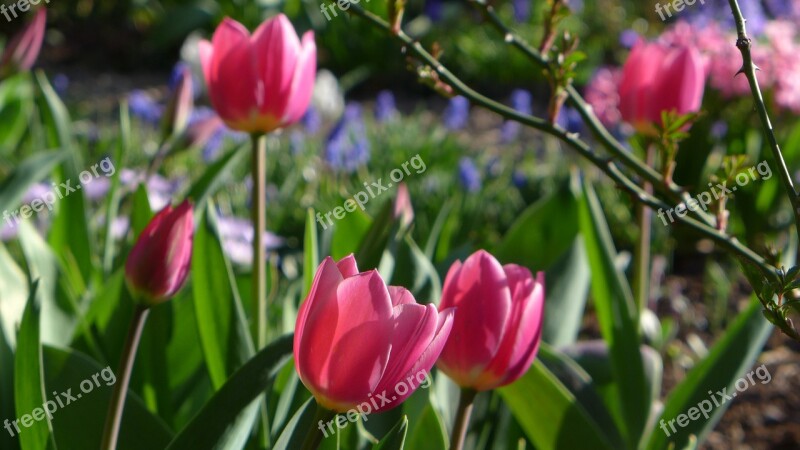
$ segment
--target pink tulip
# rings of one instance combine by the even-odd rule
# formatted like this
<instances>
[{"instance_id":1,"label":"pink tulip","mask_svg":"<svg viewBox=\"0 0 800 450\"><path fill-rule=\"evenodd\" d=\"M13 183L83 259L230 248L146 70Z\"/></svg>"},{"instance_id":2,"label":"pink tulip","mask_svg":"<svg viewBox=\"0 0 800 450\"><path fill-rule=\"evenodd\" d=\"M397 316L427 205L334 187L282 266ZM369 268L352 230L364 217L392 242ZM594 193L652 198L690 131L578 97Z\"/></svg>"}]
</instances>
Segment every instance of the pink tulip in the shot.
<instances>
[{"instance_id":1,"label":"pink tulip","mask_svg":"<svg viewBox=\"0 0 800 450\"><path fill-rule=\"evenodd\" d=\"M527 268L512 264L503 266L488 252L481 250L468 257L464 263L457 261L451 266L445 281L440 309L456 307L458 312L453 323L452 331L439 360L437 366L460 386L481 391L492 389L513 382L527 371L536 356L541 336L544 300L544 274L540 271L535 279Z\"/></svg>"},{"instance_id":2,"label":"pink tulip","mask_svg":"<svg viewBox=\"0 0 800 450\"><path fill-rule=\"evenodd\" d=\"M168 206L158 213L150 222L139 237L128 257L125 268L126 281L137 299L147 306L152 306L167 300L175 295L184 284L188 274L191 258L194 224L192 205L189 201L185 201L176 208Z\"/></svg>"},{"instance_id":3,"label":"pink tulip","mask_svg":"<svg viewBox=\"0 0 800 450\"><path fill-rule=\"evenodd\" d=\"M648 132L653 130L655 125L661 124L661 113L671 111L680 115L699 111L703 97L705 81L705 70L699 53L695 48L687 46L670 47L659 43L648 43L640 41L633 48L624 66L619 88L620 105L619 109L623 119L633 125L639 132Z\"/></svg>"},{"instance_id":4,"label":"pink tulip","mask_svg":"<svg viewBox=\"0 0 800 450\"><path fill-rule=\"evenodd\" d=\"M452 326L454 310L450 308L438 313L435 306L417 304L411 293L402 287L386 286L378 272L374 270L359 273L354 257L350 255L336 263L328 256L319 267L310 291L298 314L294 339L295 366L303 383L312 393L320 405L334 411L343 412L370 404L369 412L382 412L399 405L422 383L442 349Z\"/></svg>"},{"instance_id":5,"label":"pink tulip","mask_svg":"<svg viewBox=\"0 0 800 450\"><path fill-rule=\"evenodd\" d=\"M46 12L45 8L39 8L31 22L27 24L21 32L13 37L6 47L0 59L0 76L5 76L18 71L26 71L32 68L37 58L41 48L44 36L46 24Z\"/></svg>"},{"instance_id":6,"label":"pink tulip","mask_svg":"<svg viewBox=\"0 0 800 450\"><path fill-rule=\"evenodd\" d=\"M316 49L313 32L305 32L301 42L289 20L282 13L261 24L251 37L243 25L229 18L224 19L213 35L212 41L201 41L199 51L202 66L212 104L222 118L230 128L251 133L266 133L293 123L300 119L308 107L314 86L316 67Z\"/></svg>"}]
</instances>

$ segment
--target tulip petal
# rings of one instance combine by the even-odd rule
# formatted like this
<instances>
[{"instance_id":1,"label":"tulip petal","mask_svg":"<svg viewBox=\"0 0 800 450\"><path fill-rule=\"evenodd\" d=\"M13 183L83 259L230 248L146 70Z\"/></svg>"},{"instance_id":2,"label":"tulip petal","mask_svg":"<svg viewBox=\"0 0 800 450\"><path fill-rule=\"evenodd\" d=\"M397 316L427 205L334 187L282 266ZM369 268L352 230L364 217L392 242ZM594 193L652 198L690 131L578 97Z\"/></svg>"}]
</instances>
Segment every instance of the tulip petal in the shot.
<instances>
[{"instance_id":1,"label":"tulip petal","mask_svg":"<svg viewBox=\"0 0 800 450\"><path fill-rule=\"evenodd\" d=\"M357 275L359 272L356 261L353 254L350 254L340 260L337 264L337 266L343 278L348 278Z\"/></svg>"},{"instance_id":2,"label":"tulip petal","mask_svg":"<svg viewBox=\"0 0 800 450\"><path fill-rule=\"evenodd\" d=\"M378 408L377 412L381 412L389 410L399 405L417 389L420 385L424 384L426 378L430 376L430 370L440 356L452 330L456 308L447 308L437 314L437 327L434 335L423 352L415 358L416 362L406 373L396 378L395 385L388 385L386 390L390 398L395 398L391 403ZM399 388L402 381L409 389L405 392L401 392ZM383 392L377 391L376 394Z\"/></svg>"},{"instance_id":3,"label":"tulip petal","mask_svg":"<svg viewBox=\"0 0 800 450\"><path fill-rule=\"evenodd\" d=\"M269 115L277 119L283 118L287 105L298 58L301 48L299 39L289 19L283 13L278 15L264 22L254 33L252 39L253 47L255 52L256 66L259 82L264 92L263 98L259 99L259 110L261 114Z\"/></svg>"},{"instance_id":4,"label":"tulip petal","mask_svg":"<svg viewBox=\"0 0 800 450\"><path fill-rule=\"evenodd\" d=\"M496 259L483 249L467 258L456 277L448 279L447 293L452 296L447 303L443 302L440 308L454 306L458 308L458 314L453 324L453 337L446 344L440 361L448 374L461 386L468 386L480 375L493 358L503 337L511 310L511 293L506 275L502 267Z\"/></svg>"},{"instance_id":5,"label":"tulip petal","mask_svg":"<svg viewBox=\"0 0 800 450\"><path fill-rule=\"evenodd\" d=\"M620 99L619 108L622 118L633 125L649 119L648 114L651 96L661 63L666 55L665 50L659 45L640 41L633 48L624 66L619 87L619 95Z\"/></svg>"},{"instance_id":6,"label":"tulip petal","mask_svg":"<svg viewBox=\"0 0 800 450\"><path fill-rule=\"evenodd\" d=\"M299 319L305 319L302 328L296 332L301 334L300 345L296 347L297 365L301 378L311 391L315 387L327 391L326 396L331 395L330 389L340 389L331 378L340 374L348 367L366 367L376 360L383 364L375 377L369 372L370 391L376 386L384 369L390 348L390 335L385 329L391 321L391 301L385 285L377 271L368 271L342 280L332 286L333 282L342 276L330 258L326 258L324 267L320 268L309 297ZM370 340L369 350L363 348L362 342L347 349L339 344L345 337L352 338L351 332L367 323L375 323L364 328L375 332L375 337L365 338L360 331L355 332L361 339ZM343 366L343 355L339 353L365 353L359 356L347 359L352 366ZM355 389L362 389L360 383ZM349 376L353 376L355 372L349 372Z\"/></svg>"},{"instance_id":7,"label":"tulip petal","mask_svg":"<svg viewBox=\"0 0 800 450\"><path fill-rule=\"evenodd\" d=\"M387 333L387 326L391 326L384 320L374 320L361 323L336 338L336 342L330 353L329 362L319 384L321 401L328 408L343 412L366 400L380 382L389 358L391 346L391 333Z\"/></svg>"},{"instance_id":8,"label":"tulip petal","mask_svg":"<svg viewBox=\"0 0 800 450\"><path fill-rule=\"evenodd\" d=\"M460 276L462 265L461 260L455 260L452 264L445 278L439 309L442 310L442 309L456 306L454 302L457 298L458 286L457 280Z\"/></svg>"},{"instance_id":9,"label":"tulip petal","mask_svg":"<svg viewBox=\"0 0 800 450\"><path fill-rule=\"evenodd\" d=\"M517 265L510 264L504 266L512 293L512 310L507 328L508 332L504 335L502 343L494 359L474 387L479 390L488 390L507 384L515 380L527 370L532 362L538 348L542 326L544 298L544 272L539 273L536 282L528 269Z\"/></svg>"},{"instance_id":10,"label":"tulip petal","mask_svg":"<svg viewBox=\"0 0 800 450\"><path fill-rule=\"evenodd\" d=\"M302 41L302 48L298 57L291 86L285 113L283 119L285 123L290 124L295 122L301 118L306 111L310 102L313 92L316 73L316 46L313 32L308 31L304 35Z\"/></svg>"},{"instance_id":11,"label":"tulip petal","mask_svg":"<svg viewBox=\"0 0 800 450\"><path fill-rule=\"evenodd\" d=\"M650 105L651 111L649 115L660 118L662 111L673 111L680 115L700 110L705 84L705 74L701 57L696 49L691 47L683 47L671 51L669 55L662 63L663 68L659 75L654 91L653 100Z\"/></svg>"},{"instance_id":12,"label":"tulip petal","mask_svg":"<svg viewBox=\"0 0 800 450\"><path fill-rule=\"evenodd\" d=\"M312 329L308 324L319 321L325 321L327 315L328 323L335 324L338 319L338 310L336 300L336 288L344 280L331 257L326 257L317 270L312 286L306 299L301 306L299 311L295 329L294 342L294 353L296 367L301 379L308 386L319 383L333 343L332 339L335 332L335 326Z\"/></svg>"},{"instance_id":13,"label":"tulip petal","mask_svg":"<svg viewBox=\"0 0 800 450\"><path fill-rule=\"evenodd\" d=\"M438 312L434 305L421 305L414 303L395 306L394 311L394 321L389 362L375 393L380 393L384 390L390 390L389 394L394 394L393 390L395 386L402 378L417 362L419 358L429 345L437 329Z\"/></svg>"},{"instance_id":14,"label":"tulip petal","mask_svg":"<svg viewBox=\"0 0 800 450\"><path fill-rule=\"evenodd\" d=\"M417 303L411 292L406 289L402 287L396 286L388 286L389 294L391 298L392 304L395 308L400 305L407 304L417 304Z\"/></svg>"},{"instance_id":15,"label":"tulip petal","mask_svg":"<svg viewBox=\"0 0 800 450\"><path fill-rule=\"evenodd\" d=\"M237 130L248 131L253 115L257 113L257 106L263 96L263 89L259 90L257 81L255 60L250 42L249 34L243 26L234 20L226 18L217 29L213 37L213 50L210 69L207 78L210 97L215 109L221 117L228 125Z\"/></svg>"}]
</instances>

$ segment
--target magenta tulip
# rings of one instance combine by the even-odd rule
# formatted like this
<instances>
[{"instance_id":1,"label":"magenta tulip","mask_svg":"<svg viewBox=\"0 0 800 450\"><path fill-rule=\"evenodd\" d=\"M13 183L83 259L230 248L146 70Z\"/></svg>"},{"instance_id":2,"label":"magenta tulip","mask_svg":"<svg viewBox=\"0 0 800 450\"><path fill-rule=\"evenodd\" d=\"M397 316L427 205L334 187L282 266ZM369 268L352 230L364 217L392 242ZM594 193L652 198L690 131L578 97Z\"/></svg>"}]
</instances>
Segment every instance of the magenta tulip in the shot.
<instances>
[{"instance_id":1,"label":"magenta tulip","mask_svg":"<svg viewBox=\"0 0 800 450\"><path fill-rule=\"evenodd\" d=\"M149 307L167 300L174 296L185 283L190 268L194 227L193 210L190 201L185 201L176 208L168 206L158 213L150 222L141 234L126 260L125 275L127 283L137 300Z\"/></svg>"},{"instance_id":2,"label":"magenta tulip","mask_svg":"<svg viewBox=\"0 0 800 450\"><path fill-rule=\"evenodd\" d=\"M295 122L305 113L311 98L316 74L316 49L313 32L305 32L301 42L289 20L282 13L261 24L251 37L244 26L232 19L226 17L215 32L212 41L201 41L199 51L204 74L212 104L226 124L232 129L253 133L267 133Z\"/></svg>"},{"instance_id":3,"label":"magenta tulip","mask_svg":"<svg viewBox=\"0 0 800 450\"><path fill-rule=\"evenodd\" d=\"M332 411L343 412L371 403L368 412L382 412L398 406L422 383L442 349L452 327L454 310L450 308L438 312L435 306L417 304L412 294L402 287L386 286L378 272L374 270L359 273L354 257L350 255L336 263L328 256L319 267L310 291L298 314L294 339L295 366L303 383L312 393L320 405Z\"/></svg>"},{"instance_id":4,"label":"magenta tulip","mask_svg":"<svg viewBox=\"0 0 800 450\"><path fill-rule=\"evenodd\" d=\"M26 71L32 68L40 52L43 41L46 25L46 12L45 8L38 8L32 21L26 25L22 31L13 37L6 47L0 59L0 76L4 77L18 71Z\"/></svg>"},{"instance_id":5,"label":"magenta tulip","mask_svg":"<svg viewBox=\"0 0 800 450\"><path fill-rule=\"evenodd\" d=\"M457 261L451 266L445 281L440 309L456 307L458 312L454 320L452 331L439 360L437 366L461 387L482 391L496 388L513 382L527 371L536 356L542 332L544 297L544 274L540 271L535 279L527 268L512 264L503 266L488 252L481 250L468 257L464 263Z\"/></svg>"},{"instance_id":6,"label":"magenta tulip","mask_svg":"<svg viewBox=\"0 0 800 450\"><path fill-rule=\"evenodd\" d=\"M633 48L624 66L619 88L620 105L619 109L623 119L634 126L639 132L653 132L655 125L661 125L661 112L673 112L681 115L699 111L704 93L705 73L700 54L695 48L686 46L678 47L671 47L658 43L648 43L640 41Z\"/></svg>"}]
</instances>

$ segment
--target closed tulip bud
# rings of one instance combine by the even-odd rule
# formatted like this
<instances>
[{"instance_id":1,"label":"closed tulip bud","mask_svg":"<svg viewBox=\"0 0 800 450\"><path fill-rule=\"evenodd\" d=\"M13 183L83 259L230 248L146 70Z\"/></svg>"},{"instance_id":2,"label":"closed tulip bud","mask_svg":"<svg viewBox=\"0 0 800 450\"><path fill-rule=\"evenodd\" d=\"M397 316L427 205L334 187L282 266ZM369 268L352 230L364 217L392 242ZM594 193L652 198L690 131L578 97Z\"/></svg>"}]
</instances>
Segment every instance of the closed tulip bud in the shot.
<instances>
[{"instance_id":1,"label":"closed tulip bud","mask_svg":"<svg viewBox=\"0 0 800 450\"><path fill-rule=\"evenodd\" d=\"M425 381L425 377L439 355L451 329L454 310L450 308L438 312L434 306L417 304L411 293L402 287L387 286L376 270L359 273L354 257L350 255L336 263L328 256L319 266L309 294L299 311L294 338L295 366L302 382L311 392L321 406L333 411L344 412L354 408L367 413L382 412L398 406Z\"/></svg>"},{"instance_id":2,"label":"closed tulip bud","mask_svg":"<svg viewBox=\"0 0 800 450\"><path fill-rule=\"evenodd\" d=\"M496 388L513 382L527 371L536 356L542 332L544 296L544 275L540 271L535 279L527 268L512 264L502 266L491 254L481 250L467 258L465 262L456 261L451 267L445 280L440 309L456 307L457 312L451 333L439 360L437 366L461 387L482 391Z\"/></svg>"},{"instance_id":3,"label":"closed tulip bud","mask_svg":"<svg viewBox=\"0 0 800 450\"><path fill-rule=\"evenodd\" d=\"M704 93L705 73L699 52L694 48L689 46L671 47L658 43L648 43L640 41L633 48L624 66L619 88L620 105L619 109L623 119L634 126L639 132L652 133L657 125L661 125L661 112L671 112L681 115L699 111Z\"/></svg>"},{"instance_id":4,"label":"closed tulip bud","mask_svg":"<svg viewBox=\"0 0 800 450\"><path fill-rule=\"evenodd\" d=\"M39 8L36 12L32 21L26 25L22 31L13 37L4 50L0 62L0 79L17 72L30 70L33 66L40 52L44 36L46 24L46 12L45 8Z\"/></svg>"},{"instance_id":5,"label":"closed tulip bud","mask_svg":"<svg viewBox=\"0 0 800 450\"><path fill-rule=\"evenodd\" d=\"M185 283L190 266L194 228L193 210L190 201L185 201L176 208L168 206L156 214L138 238L126 261L125 274L126 281L136 300L146 306L153 306L169 299L177 293Z\"/></svg>"},{"instance_id":6,"label":"closed tulip bud","mask_svg":"<svg viewBox=\"0 0 800 450\"><path fill-rule=\"evenodd\" d=\"M193 92L194 94L193 80L191 69L187 66L182 66L177 81L162 119L161 129L164 140L170 136L176 136L181 134L186 130L194 105Z\"/></svg>"},{"instance_id":7,"label":"closed tulip bud","mask_svg":"<svg viewBox=\"0 0 800 450\"><path fill-rule=\"evenodd\" d=\"M243 25L227 17L215 31L212 41L201 41L199 45L200 58L211 102L220 116L231 129L252 133L266 133L293 123L301 118L309 105L314 85L316 69L316 48L312 31L305 33L301 42L287 16L280 14L262 23L251 37Z\"/></svg>"}]
</instances>

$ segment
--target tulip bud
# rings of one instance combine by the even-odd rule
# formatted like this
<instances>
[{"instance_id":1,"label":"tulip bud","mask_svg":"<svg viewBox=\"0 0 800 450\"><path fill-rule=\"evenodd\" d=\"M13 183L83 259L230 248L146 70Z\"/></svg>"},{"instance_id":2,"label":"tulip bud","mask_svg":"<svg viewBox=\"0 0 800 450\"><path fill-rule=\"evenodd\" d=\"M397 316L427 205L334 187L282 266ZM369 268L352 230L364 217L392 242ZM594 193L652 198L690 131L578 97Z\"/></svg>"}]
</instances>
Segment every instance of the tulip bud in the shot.
<instances>
[{"instance_id":1,"label":"tulip bud","mask_svg":"<svg viewBox=\"0 0 800 450\"><path fill-rule=\"evenodd\" d=\"M157 214L142 232L127 259L125 269L126 281L136 300L149 307L163 302L174 296L185 283L190 268L194 225L192 204L187 200L174 209L170 204Z\"/></svg>"},{"instance_id":2,"label":"tulip bud","mask_svg":"<svg viewBox=\"0 0 800 450\"><path fill-rule=\"evenodd\" d=\"M536 356L542 332L544 297L544 274L540 271L535 279L527 268L512 264L503 266L488 252L481 250L471 255L463 264L458 260L451 266L444 284L440 309L456 307L457 312L449 338L438 362L437 366L460 386L482 391L496 388L513 382L527 371Z\"/></svg>"},{"instance_id":3,"label":"tulip bud","mask_svg":"<svg viewBox=\"0 0 800 450\"><path fill-rule=\"evenodd\" d=\"M656 125L662 125L661 112L671 112L681 115L698 111L702 102L705 80L705 71L698 51L692 47L669 47L662 44L639 42L633 48L624 66L619 86L619 109L623 119L634 126L639 132L653 134Z\"/></svg>"},{"instance_id":4,"label":"tulip bud","mask_svg":"<svg viewBox=\"0 0 800 450\"><path fill-rule=\"evenodd\" d=\"M305 33L301 41L288 18L283 13L267 20L251 35L244 26L227 17L215 31L212 41L201 41L199 45L200 59L211 102L219 115L231 129L252 133L267 133L296 122L303 116L311 100L316 72L316 48L312 31Z\"/></svg>"},{"instance_id":5,"label":"tulip bud","mask_svg":"<svg viewBox=\"0 0 800 450\"><path fill-rule=\"evenodd\" d=\"M294 337L295 366L302 382L311 392L321 406L334 411L343 412L354 409L366 414L386 411L399 405L421 385L440 353L450 331L454 312L452 308L438 312L434 306L417 304L412 294L402 287L386 286L378 272L374 270L359 273L354 257L350 255L336 263L328 256L319 267L307 298L299 310Z\"/></svg>"},{"instance_id":6,"label":"tulip bud","mask_svg":"<svg viewBox=\"0 0 800 450\"><path fill-rule=\"evenodd\" d=\"M163 140L165 140L171 136L176 136L182 134L186 129L193 109L194 101L193 80L191 71L188 66L182 66L180 70L175 87L171 95L162 119L161 128Z\"/></svg>"},{"instance_id":7,"label":"tulip bud","mask_svg":"<svg viewBox=\"0 0 800 450\"><path fill-rule=\"evenodd\" d=\"M4 78L14 73L21 71L27 71L32 68L39 54L43 41L46 24L46 12L45 8L39 8L31 22L27 24L21 32L13 37L4 50L0 62L0 78Z\"/></svg>"},{"instance_id":8,"label":"tulip bud","mask_svg":"<svg viewBox=\"0 0 800 450\"><path fill-rule=\"evenodd\" d=\"M410 226L414 219L415 215L407 185L404 183L399 183L397 194L394 204L394 209L393 213L395 218L400 220L400 223L403 228Z\"/></svg>"}]
</instances>

